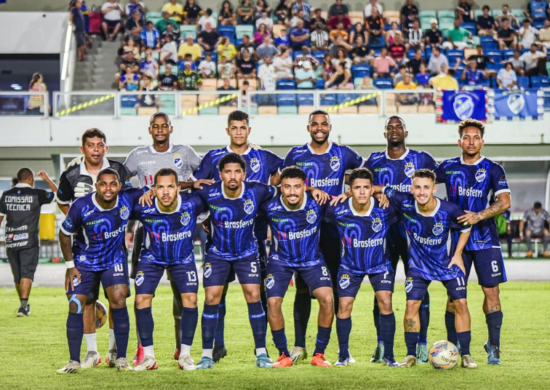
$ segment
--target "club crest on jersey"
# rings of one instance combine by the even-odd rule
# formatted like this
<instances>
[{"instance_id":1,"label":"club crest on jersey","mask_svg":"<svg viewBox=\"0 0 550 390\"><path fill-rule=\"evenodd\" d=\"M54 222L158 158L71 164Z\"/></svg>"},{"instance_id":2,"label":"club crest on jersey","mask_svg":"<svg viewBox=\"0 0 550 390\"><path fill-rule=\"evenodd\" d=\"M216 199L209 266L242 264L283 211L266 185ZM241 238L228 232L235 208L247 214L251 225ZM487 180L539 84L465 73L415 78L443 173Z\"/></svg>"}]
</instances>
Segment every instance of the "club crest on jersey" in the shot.
<instances>
[{"instance_id":1,"label":"club crest on jersey","mask_svg":"<svg viewBox=\"0 0 550 390\"><path fill-rule=\"evenodd\" d=\"M405 286L405 291L406 293L410 293L412 291L413 287L413 278L409 277L406 279Z\"/></svg>"},{"instance_id":2,"label":"club crest on jersey","mask_svg":"<svg viewBox=\"0 0 550 390\"><path fill-rule=\"evenodd\" d=\"M432 230L432 233L437 236L443 233L444 228L442 223L441 222L437 222L434 226Z\"/></svg>"},{"instance_id":3,"label":"club crest on jersey","mask_svg":"<svg viewBox=\"0 0 550 390\"><path fill-rule=\"evenodd\" d=\"M126 220L129 218L130 212L128 208L129 207L123 206L120 210L120 215L121 219Z\"/></svg>"},{"instance_id":4,"label":"club crest on jersey","mask_svg":"<svg viewBox=\"0 0 550 390\"><path fill-rule=\"evenodd\" d=\"M145 277L144 272L142 271L138 271L135 278L135 282L136 286L140 286L143 284Z\"/></svg>"},{"instance_id":5,"label":"club crest on jersey","mask_svg":"<svg viewBox=\"0 0 550 390\"><path fill-rule=\"evenodd\" d=\"M254 210L254 204L252 200L248 199L244 201L244 211L248 214L252 214L252 213Z\"/></svg>"},{"instance_id":6,"label":"club crest on jersey","mask_svg":"<svg viewBox=\"0 0 550 390\"><path fill-rule=\"evenodd\" d=\"M338 157L337 156L333 156L330 160L330 166L332 170L336 172L337 171L340 169L340 161Z\"/></svg>"},{"instance_id":7,"label":"club crest on jersey","mask_svg":"<svg viewBox=\"0 0 550 390\"><path fill-rule=\"evenodd\" d=\"M475 178L477 182L481 182L485 180L486 176L486 170L482 168L479 168L475 174Z\"/></svg>"},{"instance_id":8,"label":"club crest on jersey","mask_svg":"<svg viewBox=\"0 0 550 390\"><path fill-rule=\"evenodd\" d=\"M257 173L260 169L261 168L259 159L254 157L250 161L250 169L255 173Z\"/></svg>"},{"instance_id":9,"label":"club crest on jersey","mask_svg":"<svg viewBox=\"0 0 550 390\"><path fill-rule=\"evenodd\" d=\"M272 289L273 288L275 283L275 279L273 275L274 274L268 274L266 278L265 279L264 283L266 288L268 289Z\"/></svg>"},{"instance_id":10,"label":"club crest on jersey","mask_svg":"<svg viewBox=\"0 0 550 390\"><path fill-rule=\"evenodd\" d=\"M308 210L306 215L306 219L308 223L313 224L317 219L317 215L314 210Z\"/></svg>"},{"instance_id":11,"label":"club crest on jersey","mask_svg":"<svg viewBox=\"0 0 550 390\"><path fill-rule=\"evenodd\" d=\"M210 262L204 264L204 272L203 274L205 278L209 278L211 276L212 272L212 267Z\"/></svg>"},{"instance_id":12,"label":"club crest on jersey","mask_svg":"<svg viewBox=\"0 0 550 390\"><path fill-rule=\"evenodd\" d=\"M342 289L346 289L350 284L350 276L347 274L343 274L340 276L339 285Z\"/></svg>"},{"instance_id":13,"label":"club crest on jersey","mask_svg":"<svg viewBox=\"0 0 550 390\"><path fill-rule=\"evenodd\" d=\"M372 230L375 232L379 232L382 228L383 227L382 220L379 218L374 218L372 222Z\"/></svg>"},{"instance_id":14,"label":"club crest on jersey","mask_svg":"<svg viewBox=\"0 0 550 390\"><path fill-rule=\"evenodd\" d=\"M412 162L407 162L404 168L404 171L407 177L411 178L413 175L415 171L415 167L413 163Z\"/></svg>"},{"instance_id":15,"label":"club crest on jersey","mask_svg":"<svg viewBox=\"0 0 550 390\"><path fill-rule=\"evenodd\" d=\"M181 169L183 166L183 161L181 157L182 156L178 154L174 154L174 164L177 168Z\"/></svg>"},{"instance_id":16,"label":"club crest on jersey","mask_svg":"<svg viewBox=\"0 0 550 390\"><path fill-rule=\"evenodd\" d=\"M181 216L180 221L183 226L187 226L191 220L191 217L189 213L187 212L183 212Z\"/></svg>"}]
</instances>

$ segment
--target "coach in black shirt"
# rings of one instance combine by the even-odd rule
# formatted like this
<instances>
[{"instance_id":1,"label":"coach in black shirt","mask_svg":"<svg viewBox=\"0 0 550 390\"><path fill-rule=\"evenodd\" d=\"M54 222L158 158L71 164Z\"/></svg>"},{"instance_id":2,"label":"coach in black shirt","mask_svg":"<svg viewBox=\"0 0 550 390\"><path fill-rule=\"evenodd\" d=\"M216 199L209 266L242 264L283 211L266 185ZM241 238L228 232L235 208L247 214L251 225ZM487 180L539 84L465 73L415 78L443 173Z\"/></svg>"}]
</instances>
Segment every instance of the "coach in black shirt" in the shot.
<instances>
[{"instance_id":1,"label":"coach in black shirt","mask_svg":"<svg viewBox=\"0 0 550 390\"><path fill-rule=\"evenodd\" d=\"M422 49L416 49L415 53L413 58L409 60L406 65L409 69L411 74L414 75L418 74L420 71L420 65L425 62L422 58Z\"/></svg>"},{"instance_id":2,"label":"coach in black shirt","mask_svg":"<svg viewBox=\"0 0 550 390\"><path fill-rule=\"evenodd\" d=\"M479 36L493 35L496 29L496 25L495 20L489 13L491 9L486 5L482 7L483 14L477 17L477 27Z\"/></svg>"},{"instance_id":3,"label":"coach in black shirt","mask_svg":"<svg viewBox=\"0 0 550 390\"><path fill-rule=\"evenodd\" d=\"M437 46L441 45L443 41L443 37L441 31L437 29L437 23L438 25L437 19L433 18L435 19L431 19L430 23L431 25L431 29L427 30L425 34L424 33L425 39L425 43L428 45L437 45Z\"/></svg>"}]
</instances>

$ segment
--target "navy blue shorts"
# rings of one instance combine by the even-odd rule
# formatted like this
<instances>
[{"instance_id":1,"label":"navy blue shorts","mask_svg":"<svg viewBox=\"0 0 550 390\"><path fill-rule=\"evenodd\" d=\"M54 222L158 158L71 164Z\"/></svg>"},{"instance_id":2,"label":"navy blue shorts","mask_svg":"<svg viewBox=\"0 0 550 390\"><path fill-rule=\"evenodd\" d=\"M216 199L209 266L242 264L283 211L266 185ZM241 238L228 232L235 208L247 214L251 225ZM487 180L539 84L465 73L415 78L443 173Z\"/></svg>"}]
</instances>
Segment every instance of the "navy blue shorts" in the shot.
<instances>
[{"instance_id":1,"label":"navy blue shorts","mask_svg":"<svg viewBox=\"0 0 550 390\"><path fill-rule=\"evenodd\" d=\"M332 287L332 283L329 269L324 262L318 264L313 266L301 267L291 267L279 261L272 261L268 261L266 272L267 274L264 282L268 299L272 297L280 297L284 298L291 279L294 273L301 277L311 292L322 287Z\"/></svg>"},{"instance_id":2,"label":"navy blue shorts","mask_svg":"<svg viewBox=\"0 0 550 390\"><path fill-rule=\"evenodd\" d=\"M235 273L238 278L240 284L259 284L261 283L259 258L257 254L240 259L230 261L211 254L206 254L203 266L203 281L204 287L221 286L225 285L228 281L228 277L232 271Z\"/></svg>"},{"instance_id":3,"label":"navy blue shorts","mask_svg":"<svg viewBox=\"0 0 550 390\"><path fill-rule=\"evenodd\" d=\"M361 286L361 284L365 276L368 276L371 284L375 292L380 291L389 291L393 292L395 275L393 271L390 271L373 274L354 274L340 267L338 274L338 297L351 297L355 298Z\"/></svg>"},{"instance_id":4,"label":"navy blue shorts","mask_svg":"<svg viewBox=\"0 0 550 390\"><path fill-rule=\"evenodd\" d=\"M158 264L142 259L137 263L137 271L135 279L135 284L136 294L147 294L154 295L157 287L164 273L166 269L172 277L169 279L177 285L180 294L189 293L198 293L198 279L196 265L194 261L185 264L163 265Z\"/></svg>"},{"instance_id":5,"label":"navy blue shorts","mask_svg":"<svg viewBox=\"0 0 550 390\"><path fill-rule=\"evenodd\" d=\"M471 271L472 265L474 265L478 278L478 282L481 286L488 287L492 287L507 281L506 273L501 248L492 248L478 251L463 251L463 258L467 273L467 277L469 277Z\"/></svg>"},{"instance_id":6,"label":"navy blue shorts","mask_svg":"<svg viewBox=\"0 0 550 390\"><path fill-rule=\"evenodd\" d=\"M405 289L407 297L407 300L415 300L422 301L427 291L429 286L432 281L423 279L418 277L407 277L405 284ZM446 288L451 301L467 298L467 277L459 277L454 279L443 281L441 281Z\"/></svg>"},{"instance_id":7,"label":"navy blue shorts","mask_svg":"<svg viewBox=\"0 0 550 390\"><path fill-rule=\"evenodd\" d=\"M80 283L76 280L74 280L74 290L67 293L67 295L77 294L78 295L88 295L95 284L101 282L104 289L108 288L115 285L124 285L128 286L128 274L127 265L123 263L119 263L106 270L98 271L90 271L79 269L77 264L76 267L81 275L81 279Z\"/></svg>"}]
</instances>

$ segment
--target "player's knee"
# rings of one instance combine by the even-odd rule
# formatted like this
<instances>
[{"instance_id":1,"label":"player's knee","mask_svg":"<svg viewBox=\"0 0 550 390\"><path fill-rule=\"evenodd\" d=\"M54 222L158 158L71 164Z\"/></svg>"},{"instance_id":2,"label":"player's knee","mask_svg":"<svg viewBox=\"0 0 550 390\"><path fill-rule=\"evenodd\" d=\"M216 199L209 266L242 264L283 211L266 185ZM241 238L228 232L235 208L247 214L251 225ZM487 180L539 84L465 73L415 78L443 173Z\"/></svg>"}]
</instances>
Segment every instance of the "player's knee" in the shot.
<instances>
[{"instance_id":1,"label":"player's knee","mask_svg":"<svg viewBox=\"0 0 550 390\"><path fill-rule=\"evenodd\" d=\"M453 301L455 309L455 312L460 315L460 314L464 314L468 312L468 308L466 299L460 299Z\"/></svg>"},{"instance_id":2,"label":"player's knee","mask_svg":"<svg viewBox=\"0 0 550 390\"><path fill-rule=\"evenodd\" d=\"M192 308L196 308L197 306L197 294L184 294L183 298L181 298L182 303L184 307Z\"/></svg>"},{"instance_id":3,"label":"player's knee","mask_svg":"<svg viewBox=\"0 0 550 390\"><path fill-rule=\"evenodd\" d=\"M281 311L282 301L282 299L278 298L269 298L267 302L268 306L268 313L272 313L279 312Z\"/></svg>"},{"instance_id":4,"label":"player's knee","mask_svg":"<svg viewBox=\"0 0 550 390\"><path fill-rule=\"evenodd\" d=\"M340 299L339 302L338 317L344 319L350 317L353 307L353 300L347 299Z\"/></svg>"},{"instance_id":5,"label":"player's knee","mask_svg":"<svg viewBox=\"0 0 550 390\"><path fill-rule=\"evenodd\" d=\"M137 294L135 300L135 305L137 309L143 309L151 306L151 301L153 300L149 297L143 294Z\"/></svg>"},{"instance_id":6,"label":"player's knee","mask_svg":"<svg viewBox=\"0 0 550 390\"><path fill-rule=\"evenodd\" d=\"M421 301L412 301L408 300L406 305L406 309L405 316L407 318L413 317L417 315L421 304Z\"/></svg>"},{"instance_id":7,"label":"player's knee","mask_svg":"<svg viewBox=\"0 0 550 390\"><path fill-rule=\"evenodd\" d=\"M449 312L454 313L455 311L454 303L449 300L448 300L446 304L446 311Z\"/></svg>"},{"instance_id":8,"label":"player's knee","mask_svg":"<svg viewBox=\"0 0 550 390\"><path fill-rule=\"evenodd\" d=\"M319 304L322 309L326 310L330 308L331 309L333 308L334 302L332 292L329 293L325 294L324 294L318 298Z\"/></svg>"},{"instance_id":9,"label":"player's knee","mask_svg":"<svg viewBox=\"0 0 550 390\"><path fill-rule=\"evenodd\" d=\"M383 296L378 298L378 305L381 313L385 315L390 314L392 311L392 302L391 295L387 296Z\"/></svg>"}]
</instances>

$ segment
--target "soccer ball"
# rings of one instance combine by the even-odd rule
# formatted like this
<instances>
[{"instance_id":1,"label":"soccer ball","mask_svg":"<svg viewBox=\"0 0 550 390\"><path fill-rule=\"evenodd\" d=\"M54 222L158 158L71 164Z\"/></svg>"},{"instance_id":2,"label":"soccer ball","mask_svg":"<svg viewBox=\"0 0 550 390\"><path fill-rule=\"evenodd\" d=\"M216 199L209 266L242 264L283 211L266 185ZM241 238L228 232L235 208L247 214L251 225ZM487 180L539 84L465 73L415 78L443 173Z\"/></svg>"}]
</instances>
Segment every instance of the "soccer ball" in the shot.
<instances>
[{"instance_id":1,"label":"soccer ball","mask_svg":"<svg viewBox=\"0 0 550 390\"><path fill-rule=\"evenodd\" d=\"M434 343L431 347L428 354L430 364L437 369L447 369L445 370L453 369L457 365L459 357L459 352L457 348L454 344L450 342L445 340L441 340Z\"/></svg>"},{"instance_id":2,"label":"soccer ball","mask_svg":"<svg viewBox=\"0 0 550 390\"><path fill-rule=\"evenodd\" d=\"M96 329L100 329L107 321L107 311L106 306L102 303L98 301L96 301L95 310L95 316L96 320L95 325Z\"/></svg>"}]
</instances>

